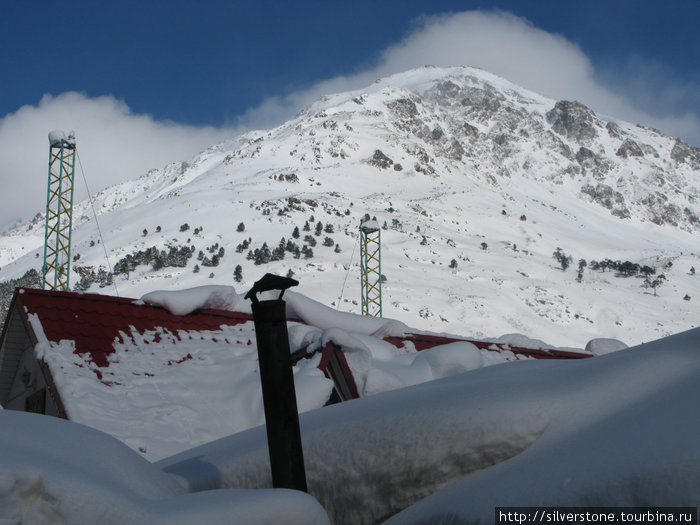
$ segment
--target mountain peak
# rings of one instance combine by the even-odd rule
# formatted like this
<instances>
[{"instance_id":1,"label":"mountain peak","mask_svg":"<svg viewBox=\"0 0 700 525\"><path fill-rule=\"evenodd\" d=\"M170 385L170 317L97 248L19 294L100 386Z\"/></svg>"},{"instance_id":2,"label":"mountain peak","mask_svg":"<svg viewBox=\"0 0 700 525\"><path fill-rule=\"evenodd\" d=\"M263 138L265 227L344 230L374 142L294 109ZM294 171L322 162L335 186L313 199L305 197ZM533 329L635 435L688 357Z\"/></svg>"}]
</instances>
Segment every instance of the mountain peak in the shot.
<instances>
[{"instance_id":1,"label":"mountain peak","mask_svg":"<svg viewBox=\"0 0 700 525\"><path fill-rule=\"evenodd\" d=\"M294 273L306 295L342 309L359 311L358 228L362 217L376 217L382 228L385 314L419 328L485 337L520 331L554 345L579 346L594 336L616 337L630 343L687 329L694 319L690 302L683 297L700 296L698 281L689 277L688 268L698 266L694 237L700 228L697 185L700 160L698 149L653 130L600 117L580 102L548 99L480 69L424 67L383 78L363 89L323 97L291 120L271 130L251 132L213 147L184 163L175 163L130 182L103 191L90 202L75 205L72 282L92 291L109 284L104 276L110 273L91 214L95 206L112 262L114 283L125 293L143 296L157 279L158 288L201 285L213 281L229 285L234 275L247 288L264 273ZM579 261L619 260L653 267L673 282L673 298L648 298L642 280L622 280L579 263L580 279L557 266L553 251ZM4 245L26 247L2 252L0 279L16 278L37 264L41 235L29 224L10 233ZM657 322L658 306L648 310L650 300L662 304L669 317ZM640 331L640 315L647 324Z\"/></svg>"}]
</instances>

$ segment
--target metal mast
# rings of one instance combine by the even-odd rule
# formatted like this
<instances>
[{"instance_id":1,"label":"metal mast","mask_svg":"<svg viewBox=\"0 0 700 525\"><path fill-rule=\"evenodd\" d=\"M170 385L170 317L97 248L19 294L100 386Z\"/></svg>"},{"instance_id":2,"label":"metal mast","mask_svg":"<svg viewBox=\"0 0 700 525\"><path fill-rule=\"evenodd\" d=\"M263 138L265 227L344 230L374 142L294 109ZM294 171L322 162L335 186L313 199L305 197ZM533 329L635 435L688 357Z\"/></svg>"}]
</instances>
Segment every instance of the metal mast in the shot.
<instances>
[{"instance_id":1,"label":"metal mast","mask_svg":"<svg viewBox=\"0 0 700 525\"><path fill-rule=\"evenodd\" d=\"M366 220L361 222L360 228L361 262L362 315L375 316L382 317L381 276L381 230L376 220Z\"/></svg>"},{"instance_id":2,"label":"metal mast","mask_svg":"<svg viewBox=\"0 0 700 525\"><path fill-rule=\"evenodd\" d=\"M72 131L68 137L61 131L53 131L48 135L50 143L44 255L42 274L43 289L69 291L70 255L71 234L72 226L72 209L74 178L74 169L76 149L75 138Z\"/></svg>"}]
</instances>

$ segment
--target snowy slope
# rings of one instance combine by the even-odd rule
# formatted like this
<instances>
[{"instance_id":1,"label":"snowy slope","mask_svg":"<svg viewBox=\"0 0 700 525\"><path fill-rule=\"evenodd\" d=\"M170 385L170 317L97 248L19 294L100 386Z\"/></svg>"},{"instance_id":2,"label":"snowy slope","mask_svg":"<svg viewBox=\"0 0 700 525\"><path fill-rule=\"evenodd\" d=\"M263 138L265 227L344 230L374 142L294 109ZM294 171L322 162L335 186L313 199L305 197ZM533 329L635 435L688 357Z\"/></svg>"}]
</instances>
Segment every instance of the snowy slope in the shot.
<instances>
[{"instance_id":1,"label":"snowy slope","mask_svg":"<svg viewBox=\"0 0 700 525\"><path fill-rule=\"evenodd\" d=\"M186 162L178 162L97 194L92 202L75 205L72 286L136 297L155 289L232 283L236 266L241 265L242 281L235 286L244 291L266 272L285 274L292 269L302 294L345 311L360 312L358 225L366 213L387 226L382 231L383 314L417 328L480 337L519 332L557 346L581 347L594 337L614 337L633 345L696 326L700 283L690 269L700 265L695 237L700 229L698 199L699 150L653 130L598 116L578 103L549 100L481 70L466 68L421 68L383 79L361 91L325 96L290 121L274 129L250 133L212 147ZM39 269L43 228L39 220L5 233L0 242L0 281L19 278L30 268ZM585 267L580 282L576 279L579 261L627 261L652 267L667 278L657 290L644 289L642 276L625 277ZM265 243L272 252L282 240L284 259L256 265L265 259ZM551 255L558 249L573 261L565 272ZM154 261L150 248L181 253ZM292 254L306 244L314 257ZM97 211L103 242L92 215L92 205ZM110 267L118 272L111 283L107 277Z\"/></svg>"}]
</instances>

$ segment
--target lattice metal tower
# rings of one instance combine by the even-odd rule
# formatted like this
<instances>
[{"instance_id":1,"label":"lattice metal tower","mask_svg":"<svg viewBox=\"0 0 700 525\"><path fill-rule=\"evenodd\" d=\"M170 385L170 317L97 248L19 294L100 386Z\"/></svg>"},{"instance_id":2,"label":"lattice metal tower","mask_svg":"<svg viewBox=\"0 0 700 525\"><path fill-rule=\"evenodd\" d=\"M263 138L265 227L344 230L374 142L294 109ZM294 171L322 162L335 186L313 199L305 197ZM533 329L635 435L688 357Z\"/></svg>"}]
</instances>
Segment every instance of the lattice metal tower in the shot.
<instances>
[{"instance_id":1,"label":"lattice metal tower","mask_svg":"<svg viewBox=\"0 0 700 525\"><path fill-rule=\"evenodd\" d=\"M366 220L361 222L360 228L361 260L362 315L375 316L382 317L382 298L381 283L382 279L381 268L381 230L376 220Z\"/></svg>"},{"instance_id":2,"label":"lattice metal tower","mask_svg":"<svg viewBox=\"0 0 700 525\"><path fill-rule=\"evenodd\" d=\"M72 132L67 138L63 131L52 131L49 135L50 144L44 254L42 273L43 289L69 291L70 254L72 223L72 208L74 181L74 170L76 151L75 137Z\"/></svg>"}]
</instances>

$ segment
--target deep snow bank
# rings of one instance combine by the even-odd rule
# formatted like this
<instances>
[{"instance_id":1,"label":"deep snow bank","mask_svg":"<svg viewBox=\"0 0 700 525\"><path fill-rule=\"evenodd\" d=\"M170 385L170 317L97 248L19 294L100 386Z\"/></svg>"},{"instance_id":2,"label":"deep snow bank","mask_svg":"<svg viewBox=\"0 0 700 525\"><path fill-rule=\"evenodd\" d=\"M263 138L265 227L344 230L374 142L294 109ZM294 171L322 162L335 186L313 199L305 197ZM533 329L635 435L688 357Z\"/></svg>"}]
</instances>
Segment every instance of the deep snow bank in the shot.
<instances>
[{"instance_id":1,"label":"deep snow bank","mask_svg":"<svg viewBox=\"0 0 700 525\"><path fill-rule=\"evenodd\" d=\"M278 523L315 524L329 524L326 513L313 498L304 493L288 490L218 490L186 495L178 483L114 438L87 427L52 417L5 410L0 412L0 513L1 524L64 525L141 525L146 524L189 525L193 523L220 524L273 525Z\"/></svg>"},{"instance_id":2,"label":"deep snow bank","mask_svg":"<svg viewBox=\"0 0 700 525\"><path fill-rule=\"evenodd\" d=\"M474 371L302 414L301 423L309 489L328 511L335 523L370 523L393 514L450 483L457 482L396 517L396 523L433 523L438 519L491 522L497 505L697 505L700 492L700 422L695 404L700 395L700 328L669 338L592 359L571 361L519 361ZM265 487L270 485L264 430L261 426L158 462L159 466L182 481L191 490L224 487Z\"/></svg>"}]
</instances>

